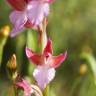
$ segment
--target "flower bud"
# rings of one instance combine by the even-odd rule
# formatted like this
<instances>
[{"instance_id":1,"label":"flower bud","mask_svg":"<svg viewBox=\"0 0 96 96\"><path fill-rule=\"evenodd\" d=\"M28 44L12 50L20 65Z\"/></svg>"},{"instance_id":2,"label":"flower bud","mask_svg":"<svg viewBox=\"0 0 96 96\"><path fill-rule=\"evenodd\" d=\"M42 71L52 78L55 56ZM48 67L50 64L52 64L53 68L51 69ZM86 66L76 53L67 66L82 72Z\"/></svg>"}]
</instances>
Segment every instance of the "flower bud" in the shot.
<instances>
[{"instance_id":1,"label":"flower bud","mask_svg":"<svg viewBox=\"0 0 96 96\"><path fill-rule=\"evenodd\" d=\"M10 27L7 25L6 25L0 29L0 36L4 37L8 37L10 31Z\"/></svg>"},{"instance_id":2,"label":"flower bud","mask_svg":"<svg viewBox=\"0 0 96 96\"><path fill-rule=\"evenodd\" d=\"M87 71L87 65L85 64L81 64L80 67L79 71L80 75L84 75Z\"/></svg>"},{"instance_id":3,"label":"flower bud","mask_svg":"<svg viewBox=\"0 0 96 96\"><path fill-rule=\"evenodd\" d=\"M4 46L6 43L8 35L9 35L10 29L8 25L5 26L0 29L0 64L1 66L3 52Z\"/></svg>"},{"instance_id":4,"label":"flower bud","mask_svg":"<svg viewBox=\"0 0 96 96\"><path fill-rule=\"evenodd\" d=\"M17 76L17 70L16 57L14 53L13 55L9 60L7 64L7 71L8 75L11 80L15 80Z\"/></svg>"}]
</instances>

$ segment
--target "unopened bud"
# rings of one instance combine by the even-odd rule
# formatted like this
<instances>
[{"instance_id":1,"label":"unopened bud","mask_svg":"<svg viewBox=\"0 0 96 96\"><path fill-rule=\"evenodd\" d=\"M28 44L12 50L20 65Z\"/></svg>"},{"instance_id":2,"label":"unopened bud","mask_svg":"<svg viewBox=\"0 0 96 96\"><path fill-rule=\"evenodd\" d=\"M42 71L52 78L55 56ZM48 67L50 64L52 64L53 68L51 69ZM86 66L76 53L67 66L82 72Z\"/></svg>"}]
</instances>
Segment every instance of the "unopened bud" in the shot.
<instances>
[{"instance_id":1,"label":"unopened bud","mask_svg":"<svg viewBox=\"0 0 96 96\"><path fill-rule=\"evenodd\" d=\"M14 53L13 55L9 61L8 60L7 67L7 71L10 79L11 78L13 80L15 80L17 76L17 70L16 57Z\"/></svg>"},{"instance_id":2,"label":"unopened bud","mask_svg":"<svg viewBox=\"0 0 96 96\"><path fill-rule=\"evenodd\" d=\"M87 71L87 65L85 64L81 64L80 66L79 73L80 71L80 75L84 75Z\"/></svg>"},{"instance_id":3,"label":"unopened bud","mask_svg":"<svg viewBox=\"0 0 96 96\"><path fill-rule=\"evenodd\" d=\"M0 36L7 37L8 36L10 31L10 27L7 25L6 25L0 29Z\"/></svg>"},{"instance_id":4,"label":"unopened bud","mask_svg":"<svg viewBox=\"0 0 96 96\"><path fill-rule=\"evenodd\" d=\"M6 44L7 38L9 34L10 30L9 26L5 25L7 26L5 26L0 29L0 64L1 66L3 52L4 46Z\"/></svg>"}]
</instances>

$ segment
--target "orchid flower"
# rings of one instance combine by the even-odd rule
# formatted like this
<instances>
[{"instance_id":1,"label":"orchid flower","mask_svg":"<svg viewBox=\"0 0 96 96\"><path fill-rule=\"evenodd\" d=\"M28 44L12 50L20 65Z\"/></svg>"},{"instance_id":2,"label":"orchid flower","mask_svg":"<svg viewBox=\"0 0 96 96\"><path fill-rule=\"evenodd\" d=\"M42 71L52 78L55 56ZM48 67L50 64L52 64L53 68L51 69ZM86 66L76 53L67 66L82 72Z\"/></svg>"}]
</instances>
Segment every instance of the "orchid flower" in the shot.
<instances>
[{"instance_id":1,"label":"orchid flower","mask_svg":"<svg viewBox=\"0 0 96 96\"><path fill-rule=\"evenodd\" d=\"M21 80L21 81L16 83L17 88L19 88L23 90L24 92L24 96L31 96L33 94L36 96L42 96L42 92L40 90L36 85L31 85L33 84L30 85L26 80L22 79Z\"/></svg>"},{"instance_id":2,"label":"orchid flower","mask_svg":"<svg viewBox=\"0 0 96 96\"><path fill-rule=\"evenodd\" d=\"M66 59L67 53L67 52L61 54L57 56L53 56L52 53L52 43L50 39L48 39L47 43L44 49L42 54L38 54L32 51L31 49L27 48L26 49L26 54L29 59L35 64L37 65L36 69L34 70L33 75L35 79L36 80L39 87L43 90L46 86L46 85L50 83L50 81L52 81L55 76L55 68L59 67L64 60Z\"/></svg>"},{"instance_id":3,"label":"orchid flower","mask_svg":"<svg viewBox=\"0 0 96 96\"><path fill-rule=\"evenodd\" d=\"M33 28L37 29L38 27L42 22L44 18L48 16L49 12L49 4L51 4L53 0L7 0L9 4L13 7L14 11L10 14L10 20L14 26L14 27L10 35L12 36L10 37L13 37L24 30L26 28Z\"/></svg>"}]
</instances>

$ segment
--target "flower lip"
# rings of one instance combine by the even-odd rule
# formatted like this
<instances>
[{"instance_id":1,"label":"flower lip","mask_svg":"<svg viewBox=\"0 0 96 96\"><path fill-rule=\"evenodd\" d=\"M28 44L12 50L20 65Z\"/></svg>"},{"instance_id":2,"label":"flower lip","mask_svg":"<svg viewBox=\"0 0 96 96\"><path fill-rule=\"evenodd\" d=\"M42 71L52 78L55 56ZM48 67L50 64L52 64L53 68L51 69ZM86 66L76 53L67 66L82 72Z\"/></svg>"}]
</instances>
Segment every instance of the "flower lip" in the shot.
<instances>
[{"instance_id":1,"label":"flower lip","mask_svg":"<svg viewBox=\"0 0 96 96\"><path fill-rule=\"evenodd\" d=\"M46 88L47 83L48 84L54 79L55 75L55 69L53 68L51 68L39 66L34 70L33 75L36 80L38 85L43 92L44 88ZM41 78L41 76L42 76L42 77Z\"/></svg>"}]
</instances>

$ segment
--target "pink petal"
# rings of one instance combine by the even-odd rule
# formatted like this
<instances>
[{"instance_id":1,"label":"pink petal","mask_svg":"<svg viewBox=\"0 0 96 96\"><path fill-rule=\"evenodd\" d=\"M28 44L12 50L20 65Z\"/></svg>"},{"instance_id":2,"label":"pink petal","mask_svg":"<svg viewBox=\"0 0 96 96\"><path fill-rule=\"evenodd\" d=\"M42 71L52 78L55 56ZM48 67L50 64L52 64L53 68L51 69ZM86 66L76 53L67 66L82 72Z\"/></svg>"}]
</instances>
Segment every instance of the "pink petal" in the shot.
<instances>
[{"instance_id":1,"label":"pink petal","mask_svg":"<svg viewBox=\"0 0 96 96\"><path fill-rule=\"evenodd\" d=\"M26 48L26 54L27 56L34 64L39 65L41 64L42 60L42 56L38 54L37 54L30 49L28 48Z\"/></svg>"},{"instance_id":2,"label":"pink petal","mask_svg":"<svg viewBox=\"0 0 96 96\"><path fill-rule=\"evenodd\" d=\"M44 16L46 16L47 17L50 11L49 5L50 4L47 3L43 4L42 13L44 10Z\"/></svg>"},{"instance_id":3,"label":"pink petal","mask_svg":"<svg viewBox=\"0 0 96 96\"><path fill-rule=\"evenodd\" d=\"M52 47L52 41L49 39L48 38L47 44L44 50L44 54L47 55L48 55L48 53L52 54L52 50L53 52Z\"/></svg>"},{"instance_id":4,"label":"pink petal","mask_svg":"<svg viewBox=\"0 0 96 96\"><path fill-rule=\"evenodd\" d=\"M33 75L34 77L37 82L38 86L43 90L45 87L46 89L47 84L48 84L52 81L55 76L55 69L53 68L48 68L41 66L39 66L34 70Z\"/></svg>"},{"instance_id":5,"label":"pink petal","mask_svg":"<svg viewBox=\"0 0 96 96\"><path fill-rule=\"evenodd\" d=\"M10 16L10 20L14 25L14 29L13 29L11 34L13 35L11 36L14 36L18 33L24 29L24 25L27 21L27 17L25 13L18 11L13 11Z\"/></svg>"},{"instance_id":6,"label":"pink petal","mask_svg":"<svg viewBox=\"0 0 96 96\"><path fill-rule=\"evenodd\" d=\"M44 1L48 3L52 3L56 0L46 0Z\"/></svg>"},{"instance_id":7,"label":"pink petal","mask_svg":"<svg viewBox=\"0 0 96 96\"><path fill-rule=\"evenodd\" d=\"M26 1L24 0L7 0L10 5L15 9L19 11L25 10L24 9L26 5Z\"/></svg>"},{"instance_id":8,"label":"pink petal","mask_svg":"<svg viewBox=\"0 0 96 96\"><path fill-rule=\"evenodd\" d=\"M33 90L30 85L26 80L22 79L21 81L16 83L16 85L18 88L22 88L24 91L24 96L30 96L32 94Z\"/></svg>"},{"instance_id":9,"label":"pink petal","mask_svg":"<svg viewBox=\"0 0 96 96\"><path fill-rule=\"evenodd\" d=\"M40 1L36 1L35 0L31 1L28 5L28 12L27 10L28 14L28 18L31 22L33 25L37 26L43 21L44 17L48 16L49 12L49 4L47 3L40 3Z\"/></svg>"},{"instance_id":10,"label":"pink petal","mask_svg":"<svg viewBox=\"0 0 96 96\"><path fill-rule=\"evenodd\" d=\"M51 66L49 67L53 67L56 68L60 66L62 62L66 59L67 55L67 52L63 53L65 54L61 54L57 56L52 56L48 58L48 64Z\"/></svg>"},{"instance_id":11,"label":"pink petal","mask_svg":"<svg viewBox=\"0 0 96 96\"><path fill-rule=\"evenodd\" d=\"M24 25L27 21L28 20L26 14L22 11L23 12L17 11L13 11L10 15L10 21L18 27L20 26L24 26Z\"/></svg>"},{"instance_id":12,"label":"pink petal","mask_svg":"<svg viewBox=\"0 0 96 96\"><path fill-rule=\"evenodd\" d=\"M20 89L24 90L24 96L31 96L33 94L36 96L43 96L41 91L36 85L30 84L25 80L23 79L21 79L21 81L16 83L17 88L22 88Z\"/></svg>"}]
</instances>

